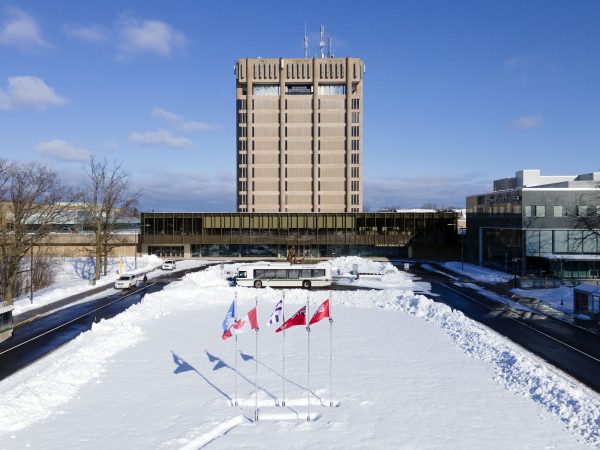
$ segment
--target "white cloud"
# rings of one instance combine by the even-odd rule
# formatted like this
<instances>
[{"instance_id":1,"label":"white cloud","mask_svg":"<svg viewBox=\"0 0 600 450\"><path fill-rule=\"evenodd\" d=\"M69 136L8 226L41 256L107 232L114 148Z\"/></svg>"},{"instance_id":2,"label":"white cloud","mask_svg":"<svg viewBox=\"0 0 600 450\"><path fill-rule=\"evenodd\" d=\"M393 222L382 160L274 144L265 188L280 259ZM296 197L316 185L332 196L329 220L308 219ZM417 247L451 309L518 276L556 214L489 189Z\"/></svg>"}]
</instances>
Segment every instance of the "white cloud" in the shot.
<instances>
[{"instance_id":1,"label":"white cloud","mask_svg":"<svg viewBox=\"0 0 600 450\"><path fill-rule=\"evenodd\" d=\"M110 32L109 29L101 25L90 25L68 24L63 27L64 34L72 38L96 44L100 44L108 41Z\"/></svg>"},{"instance_id":2,"label":"white cloud","mask_svg":"<svg viewBox=\"0 0 600 450\"><path fill-rule=\"evenodd\" d=\"M544 122L543 117L539 116L522 116L515 119L512 123L512 127L520 129L530 129L537 128L542 126Z\"/></svg>"},{"instance_id":3,"label":"white cloud","mask_svg":"<svg viewBox=\"0 0 600 450\"><path fill-rule=\"evenodd\" d=\"M129 140L133 143L142 145L161 146L165 146L179 148L185 148L190 147L194 144L189 139L172 135L172 133L166 130L157 130L159 131L145 132L132 132L129 137Z\"/></svg>"},{"instance_id":4,"label":"white cloud","mask_svg":"<svg viewBox=\"0 0 600 450\"><path fill-rule=\"evenodd\" d=\"M141 210L197 211L234 211L236 206L235 201L235 174L231 172L217 173L199 173L195 171L158 171L150 169L149 172L143 171L137 172L145 174L138 179L134 173L132 180L135 186L143 189L143 195L140 202ZM152 183L147 182L148 178L153 179ZM172 180L177 180L176 184Z\"/></svg>"},{"instance_id":5,"label":"white cloud","mask_svg":"<svg viewBox=\"0 0 600 450\"><path fill-rule=\"evenodd\" d=\"M142 21L130 18L127 18L120 21L117 26L119 38L119 49L122 55L126 56L146 53L155 54L164 57L169 57L173 52L184 49L187 39L181 31L177 30L166 23L158 20L146 20Z\"/></svg>"},{"instance_id":6,"label":"white cloud","mask_svg":"<svg viewBox=\"0 0 600 450\"><path fill-rule=\"evenodd\" d=\"M5 90L0 87L0 110L23 109L36 109L41 110L48 106L56 106L64 104L66 100L55 93L53 89L46 84L42 79L34 76L13 76L8 78L8 86Z\"/></svg>"},{"instance_id":7,"label":"white cloud","mask_svg":"<svg viewBox=\"0 0 600 450\"><path fill-rule=\"evenodd\" d=\"M184 131L188 132L201 131L212 130L216 128L215 125L203 122L195 121L182 122L184 123L179 124L179 128Z\"/></svg>"},{"instance_id":8,"label":"white cloud","mask_svg":"<svg viewBox=\"0 0 600 450\"><path fill-rule=\"evenodd\" d=\"M178 129L185 132L191 132L211 130L216 129L216 125L198 121L185 121L184 117L173 112L160 107L156 107L151 110L151 115L156 118L168 121L174 125Z\"/></svg>"},{"instance_id":9,"label":"white cloud","mask_svg":"<svg viewBox=\"0 0 600 450\"><path fill-rule=\"evenodd\" d=\"M156 107L151 110L151 115L156 118L162 119L174 123L179 122L183 120L183 117L163 108Z\"/></svg>"},{"instance_id":10,"label":"white cloud","mask_svg":"<svg viewBox=\"0 0 600 450\"><path fill-rule=\"evenodd\" d=\"M464 207L467 195L471 195L486 192L491 189L491 181L480 179L478 175L472 174L453 176L421 176L394 178L365 179L363 188L364 196L364 207L375 210L385 207L418 208L426 204L435 204L441 207Z\"/></svg>"},{"instance_id":11,"label":"white cloud","mask_svg":"<svg viewBox=\"0 0 600 450\"><path fill-rule=\"evenodd\" d=\"M37 151L40 156L71 162L76 162L87 161L91 154L85 149L76 147L60 139L55 139L53 140L41 143L37 147Z\"/></svg>"},{"instance_id":12,"label":"white cloud","mask_svg":"<svg viewBox=\"0 0 600 450\"><path fill-rule=\"evenodd\" d=\"M43 38L39 27L35 19L25 12L16 8L9 8L7 11L7 18L2 25L0 29L0 44L24 50L42 47L48 46Z\"/></svg>"}]
</instances>

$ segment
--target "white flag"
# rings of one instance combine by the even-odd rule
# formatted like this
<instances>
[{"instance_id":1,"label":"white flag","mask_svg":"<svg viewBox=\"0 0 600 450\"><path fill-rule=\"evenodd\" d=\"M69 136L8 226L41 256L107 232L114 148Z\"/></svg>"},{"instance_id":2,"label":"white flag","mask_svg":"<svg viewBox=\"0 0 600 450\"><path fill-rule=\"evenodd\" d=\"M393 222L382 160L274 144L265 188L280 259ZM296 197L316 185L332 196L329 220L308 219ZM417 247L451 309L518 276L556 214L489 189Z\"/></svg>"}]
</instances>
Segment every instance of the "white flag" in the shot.
<instances>
[{"instance_id":1,"label":"white flag","mask_svg":"<svg viewBox=\"0 0 600 450\"><path fill-rule=\"evenodd\" d=\"M282 315L283 300L280 300L277 304L267 324L269 327L280 322Z\"/></svg>"}]
</instances>

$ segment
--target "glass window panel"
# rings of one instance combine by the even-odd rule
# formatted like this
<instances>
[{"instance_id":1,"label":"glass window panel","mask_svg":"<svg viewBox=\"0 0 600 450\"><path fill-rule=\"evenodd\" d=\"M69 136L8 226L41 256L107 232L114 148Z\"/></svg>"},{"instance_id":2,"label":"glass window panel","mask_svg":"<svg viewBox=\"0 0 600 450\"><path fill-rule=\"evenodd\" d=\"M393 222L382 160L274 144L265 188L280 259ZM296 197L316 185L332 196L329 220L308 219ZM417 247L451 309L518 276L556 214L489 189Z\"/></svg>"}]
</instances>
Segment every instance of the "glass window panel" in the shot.
<instances>
[{"instance_id":1,"label":"glass window panel","mask_svg":"<svg viewBox=\"0 0 600 450\"><path fill-rule=\"evenodd\" d=\"M561 230L554 230L554 253L565 253L568 251L567 240L567 231Z\"/></svg>"},{"instance_id":2,"label":"glass window panel","mask_svg":"<svg viewBox=\"0 0 600 450\"><path fill-rule=\"evenodd\" d=\"M299 279L300 277L300 270L298 269L292 269L288 270L288 278L293 279Z\"/></svg>"},{"instance_id":3,"label":"glass window panel","mask_svg":"<svg viewBox=\"0 0 600 450\"><path fill-rule=\"evenodd\" d=\"M551 254L552 252L552 231L550 230L541 230L540 233L540 239L539 237L540 245L540 254Z\"/></svg>"},{"instance_id":4,"label":"glass window panel","mask_svg":"<svg viewBox=\"0 0 600 450\"><path fill-rule=\"evenodd\" d=\"M563 215L563 207L562 205L558 205L553 207L554 211L554 217L562 217Z\"/></svg>"},{"instance_id":5,"label":"glass window panel","mask_svg":"<svg viewBox=\"0 0 600 450\"><path fill-rule=\"evenodd\" d=\"M579 230L572 230L568 232L568 249L569 253L581 253L583 250L583 232Z\"/></svg>"},{"instance_id":6,"label":"glass window panel","mask_svg":"<svg viewBox=\"0 0 600 450\"><path fill-rule=\"evenodd\" d=\"M525 208L525 217L531 217L532 215L532 207L530 205L526 205Z\"/></svg>"},{"instance_id":7,"label":"glass window panel","mask_svg":"<svg viewBox=\"0 0 600 450\"><path fill-rule=\"evenodd\" d=\"M598 252L597 243L597 239L596 235L592 234L585 233L584 235L583 244L583 252L586 253L596 253Z\"/></svg>"},{"instance_id":8,"label":"glass window panel","mask_svg":"<svg viewBox=\"0 0 600 450\"><path fill-rule=\"evenodd\" d=\"M536 213L536 217L545 217L546 215L545 209L546 209L544 205L537 205L535 211Z\"/></svg>"},{"instance_id":9,"label":"glass window panel","mask_svg":"<svg viewBox=\"0 0 600 450\"><path fill-rule=\"evenodd\" d=\"M311 269L303 269L302 268L301 273L302 278L310 278L311 276Z\"/></svg>"},{"instance_id":10,"label":"glass window panel","mask_svg":"<svg viewBox=\"0 0 600 450\"><path fill-rule=\"evenodd\" d=\"M539 251L540 239L538 230L526 230L526 254L529 256L539 256Z\"/></svg>"},{"instance_id":11,"label":"glass window panel","mask_svg":"<svg viewBox=\"0 0 600 450\"><path fill-rule=\"evenodd\" d=\"M256 95L279 95L280 91L280 86L278 85L254 85L253 88L253 94Z\"/></svg>"}]
</instances>

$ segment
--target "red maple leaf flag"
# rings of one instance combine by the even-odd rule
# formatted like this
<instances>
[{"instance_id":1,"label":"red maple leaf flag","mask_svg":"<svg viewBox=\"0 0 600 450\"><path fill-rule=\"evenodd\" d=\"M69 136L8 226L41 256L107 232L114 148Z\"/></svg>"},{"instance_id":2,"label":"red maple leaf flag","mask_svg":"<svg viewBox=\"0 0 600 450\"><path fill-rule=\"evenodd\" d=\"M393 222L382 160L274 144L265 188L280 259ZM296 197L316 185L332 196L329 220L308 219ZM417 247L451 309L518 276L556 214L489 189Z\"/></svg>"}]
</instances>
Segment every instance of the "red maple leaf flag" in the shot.
<instances>
[{"instance_id":1,"label":"red maple leaf flag","mask_svg":"<svg viewBox=\"0 0 600 450\"><path fill-rule=\"evenodd\" d=\"M326 299L320 306L315 313L311 319L309 323L309 325L311 325L325 318L330 318L329 299Z\"/></svg>"},{"instance_id":2,"label":"red maple leaf flag","mask_svg":"<svg viewBox=\"0 0 600 450\"><path fill-rule=\"evenodd\" d=\"M248 331L258 328L257 311L255 306L254 308L250 310L246 316L240 319L233 323L227 331L222 335L222 339L224 340L234 335L241 334Z\"/></svg>"},{"instance_id":3,"label":"red maple leaf flag","mask_svg":"<svg viewBox=\"0 0 600 450\"><path fill-rule=\"evenodd\" d=\"M294 326L301 325L306 325L306 306L304 306L299 310L289 319L282 324L276 331L276 333Z\"/></svg>"}]
</instances>

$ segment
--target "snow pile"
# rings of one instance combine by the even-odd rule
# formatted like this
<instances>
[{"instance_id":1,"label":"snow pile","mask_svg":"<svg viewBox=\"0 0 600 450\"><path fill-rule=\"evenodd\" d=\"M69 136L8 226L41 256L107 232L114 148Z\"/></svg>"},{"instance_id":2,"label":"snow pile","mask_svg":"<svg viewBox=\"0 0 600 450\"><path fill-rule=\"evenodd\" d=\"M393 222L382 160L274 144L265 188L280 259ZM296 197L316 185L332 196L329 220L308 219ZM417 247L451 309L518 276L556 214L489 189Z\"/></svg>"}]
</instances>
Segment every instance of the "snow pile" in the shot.
<instances>
[{"instance_id":1,"label":"snow pile","mask_svg":"<svg viewBox=\"0 0 600 450\"><path fill-rule=\"evenodd\" d=\"M40 307L99 286L112 284L119 276L120 258L109 258L107 268L107 276L102 276L95 285L91 285L90 281L94 276L95 267L93 258L66 258L61 260L60 267L57 272L56 283L47 288L34 292L34 302L31 303L28 295L20 297L14 301L15 310L12 315L16 316L26 311ZM131 257L122 258L124 272L137 274L147 272L158 267L162 264L162 260L155 255L144 255L137 258L137 270L135 270L135 258Z\"/></svg>"},{"instance_id":2,"label":"snow pile","mask_svg":"<svg viewBox=\"0 0 600 450\"><path fill-rule=\"evenodd\" d=\"M388 262L382 262L374 261L354 256L348 256L346 257L340 257L319 263L320 266L325 266L330 267L336 284L348 285L373 288L392 288L413 289L415 286L410 275L397 269L397 268ZM358 276L352 273L355 267L358 269Z\"/></svg>"},{"instance_id":3,"label":"snow pile","mask_svg":"<svg viewBox=\"0 0 600 450\"><path fill-rule=\"evenodd\" d=\"M576 443L544 417L555 416L570 430L590 445L600 446L600 400L599 396L492 331L445 305L403 289L334 291L332 301L337 347L335 359L335 408L323 408L322 403L327 397L328 324L314 326L314 389L311 401L315 422L303 422L301 407L306 406L305 359L306 332L300 326L289 331L287 367L289 408L275 408L281 384L281 335L264 326L283 290L229 287L218 266L188 276L151 295L115 318L100 323L54 353L0 383L0 440L6 448L38 447L63 448L71 442L126 448L195 448L210 443L218 448L271 447L292 438L297 448L318 447L361 448L369 447L408 448L436 448L445 439L457 448L481 448L488 439L496 439L508 448L538 448L543 445L575 449ZM233 392L233 343L220 340L220 324L236 292L240 315L259 302L260 342L260 405L265 406L263 421L251 428L231 403ZM240 407L253 409L254 355L254 333L240 337ZM285 290L287 316L310 299L313 308L328 295L325 291ZM507 396L491 378L492 373L498 382L521 397ZM530 401L544 409L530 408ZM364 262L365 267L380 263Z\"/></svg>"},{"instance_id":4,"label":"snow pile","mask_svg":"<svg viewBox=\"0 0 600 450\"><path fill-rule=\"evenodd\" d=\"M464 263L464 267L462 262L449 261L451 262L443 262L439 264L446 269L461 275L466 276L476 281L488 283L506 283L513 279L513 275L483 267L467 263Z\"/></svg>"}]
</instances>

